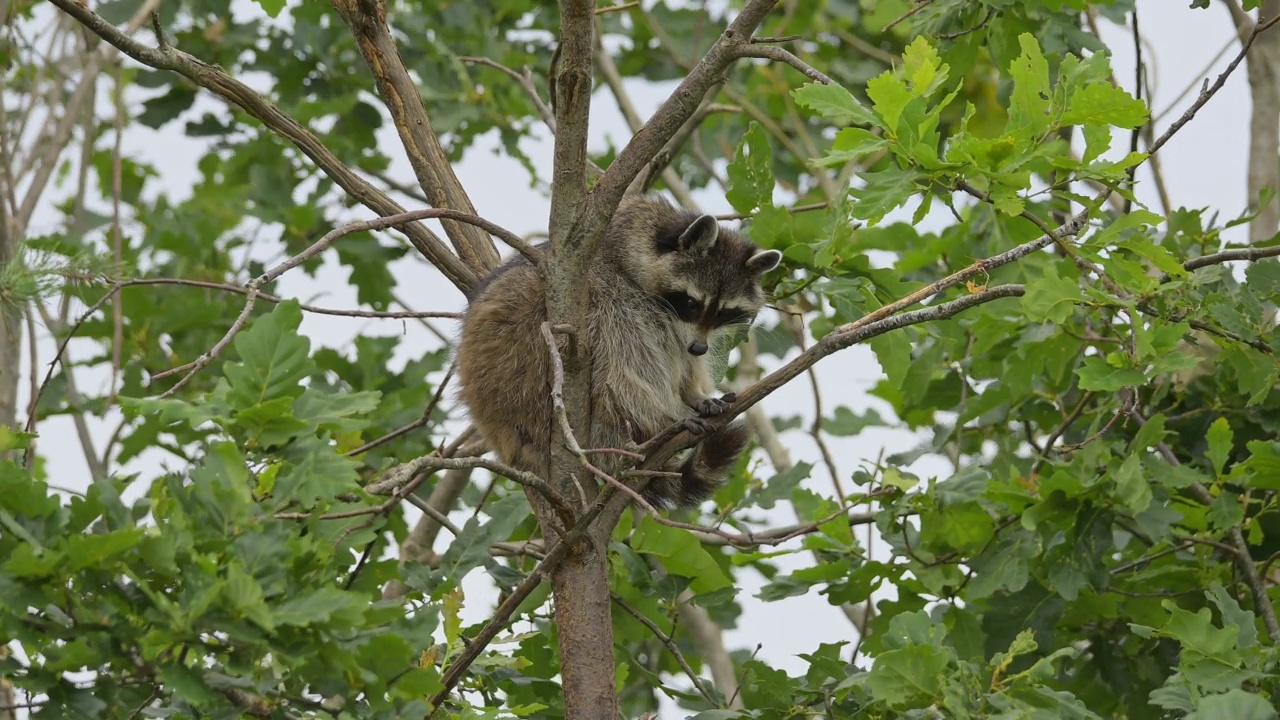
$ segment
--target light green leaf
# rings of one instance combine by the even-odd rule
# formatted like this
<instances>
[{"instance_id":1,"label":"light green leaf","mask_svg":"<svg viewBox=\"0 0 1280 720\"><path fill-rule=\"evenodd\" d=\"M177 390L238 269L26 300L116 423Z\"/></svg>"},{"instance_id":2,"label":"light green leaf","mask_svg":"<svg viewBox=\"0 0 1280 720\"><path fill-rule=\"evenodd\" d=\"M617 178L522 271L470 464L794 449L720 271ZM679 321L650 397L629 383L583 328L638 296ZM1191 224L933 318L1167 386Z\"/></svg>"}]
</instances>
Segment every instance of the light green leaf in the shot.
<instances>
[{"instance_id":1,"label":"light green leaf","mask_svg":"<svg viewBox=\"0 0 1280 720\"><path fill-rule=\"evenodd\" d=\"M1147 121L1148 109L1143 101L1135 99L1123 89L1109 83L1091 83L1086 85L1073 95L1068 108L1062 119L1062 124L1077 125L1107 125L1129 129L1140 126Z\"/></svg>"},{"instance_id":2,"label":"light green leaf","mask_svg":"<svg viewBox=\"0 0 1280 720\"><path fill-rule=\"evenodd\" d=\"M1232 720L1275 720L1280 717L1275 707L1262 696L1235 688L1221 694L1207 696L1200 702L1198 710L1186 716L1186 720L1219 720L1225 718Z\"/></svg>"},{"instance_id":3,"label":"light green leaf","mask_svg":"<svg viewBox=\"0 0 1280 720\"><path fill-rule=\"evenodd\" d=\"M1051 94L1048 64L1035 37L1029 33L1023 33L1018 38L1022 52L1009 68L1009 74L1013 81L1013 91L1010 99L1009 118L1006 133L1022 139L1037 138L1053 126L1053 118L1051 112Z\"/></svg>"},{"instance_id":4,"label":"light green leaf","mask_svg":"<svg viewBox=\"0 0 1280 720\"><path fill-rule=\"evenodd\" d=\"M908 103L913 99L913 95L904 82L892 71L887 71L879 76L868 81L866 88L868 97L872 100L874 109L884 120L883 124L889 137L896 138L900 135L899 120Z\"/></svg>"},{"instance_id":5,"label":"light green leaf","mask_svg":"<svg viewBox=\"0 0 1280 720\"><path fill-rule=\"evenodd\" d=\"M647 514L640 522L631 538L631 548L639 553L657 558L669 573L691 579L691 589L697 594L710 593L733 585L732 581L693 534L687 530L660 524Z\"/></svg>"}]
</instances>

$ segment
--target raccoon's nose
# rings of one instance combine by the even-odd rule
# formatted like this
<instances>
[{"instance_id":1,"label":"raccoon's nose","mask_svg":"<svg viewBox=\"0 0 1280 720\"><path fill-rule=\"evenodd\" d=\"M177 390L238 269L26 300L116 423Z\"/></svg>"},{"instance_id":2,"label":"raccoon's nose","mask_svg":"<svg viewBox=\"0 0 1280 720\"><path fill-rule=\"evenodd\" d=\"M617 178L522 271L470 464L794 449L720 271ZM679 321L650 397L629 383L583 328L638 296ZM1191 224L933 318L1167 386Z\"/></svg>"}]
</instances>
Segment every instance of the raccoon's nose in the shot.
<instances>
[{"instance_id":1,"label":"raccoon's nose","mask_svg":"<svg viewBox=\"0 0 1280 720\"><path fill-rule=\"evenodd\" d=\"M704 355L708 349L706 342L700 339L696 339L688 347L688 352L693 355L698 356Z\"/></svg>"}]
</instances>

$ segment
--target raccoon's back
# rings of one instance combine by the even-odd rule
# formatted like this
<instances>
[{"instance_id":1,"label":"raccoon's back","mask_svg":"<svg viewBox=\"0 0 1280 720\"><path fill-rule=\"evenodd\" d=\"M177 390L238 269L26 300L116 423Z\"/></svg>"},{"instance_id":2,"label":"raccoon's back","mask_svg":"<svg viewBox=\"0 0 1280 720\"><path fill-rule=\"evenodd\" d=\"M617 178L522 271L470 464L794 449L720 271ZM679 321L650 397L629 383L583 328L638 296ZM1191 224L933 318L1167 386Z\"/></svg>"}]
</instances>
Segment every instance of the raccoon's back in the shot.
<instances>
[{"instance_id":1,"label":"raccoon's back","mask_svg":"<svg viewBox=\"0 0 1280 720\"><path fill-rule=\"evenodd\" d=\"M538 270L530 264L517 262L500 268L479 289L465 314L456 357L460 398L468 408L472 423L504 461L540 471L551 440L551 374L549 353L541 333L541 325L546 319L545 288Z\"/></svg>"}]
</instances>

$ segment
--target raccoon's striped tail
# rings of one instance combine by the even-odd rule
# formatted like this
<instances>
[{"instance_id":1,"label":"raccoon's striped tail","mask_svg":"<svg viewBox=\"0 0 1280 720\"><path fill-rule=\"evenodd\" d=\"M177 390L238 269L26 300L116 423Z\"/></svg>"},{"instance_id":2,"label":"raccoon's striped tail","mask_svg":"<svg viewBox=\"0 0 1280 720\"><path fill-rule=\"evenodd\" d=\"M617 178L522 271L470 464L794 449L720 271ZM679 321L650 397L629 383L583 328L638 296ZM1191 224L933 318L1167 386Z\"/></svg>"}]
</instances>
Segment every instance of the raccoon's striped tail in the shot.
<instances>
[{"instance_id":1,"label":"raccoon's striped tail","mask_svg":"<svg viewBox=\"0 0 1280 720\"><path fill-rule=\"evenodd\" d=\"M660 509L679 507L692 507L711 496L724 482L728 473L751 441L751 431L745 423L738 421L718 430L700 441L679 467L668 467L669 472L679 472L679 478L661 476L652 479L640 494L653 506Z\"/></svg>"}]
</instances>

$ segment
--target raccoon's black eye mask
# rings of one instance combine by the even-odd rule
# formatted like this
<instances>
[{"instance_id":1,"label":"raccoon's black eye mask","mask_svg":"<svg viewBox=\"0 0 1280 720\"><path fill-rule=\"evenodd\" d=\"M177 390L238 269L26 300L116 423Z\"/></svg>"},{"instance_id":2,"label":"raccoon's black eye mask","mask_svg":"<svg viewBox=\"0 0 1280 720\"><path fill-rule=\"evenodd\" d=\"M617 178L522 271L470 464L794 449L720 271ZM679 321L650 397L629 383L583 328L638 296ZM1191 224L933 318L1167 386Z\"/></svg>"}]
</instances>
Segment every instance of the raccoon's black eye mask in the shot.
<instances>
[{"instance_id":1,"label":"raccoon's black eye mask","mask_svg":"<svg viewBox=\"0 0 1280 720\"><path fill-rule=\"evenodd\" d=\"M694 323L698 321L702 313L702 305L689 294L679 291L664 293L661 298L665 303L680 320L690 323Z\"/></svg>"}]
</instances>

